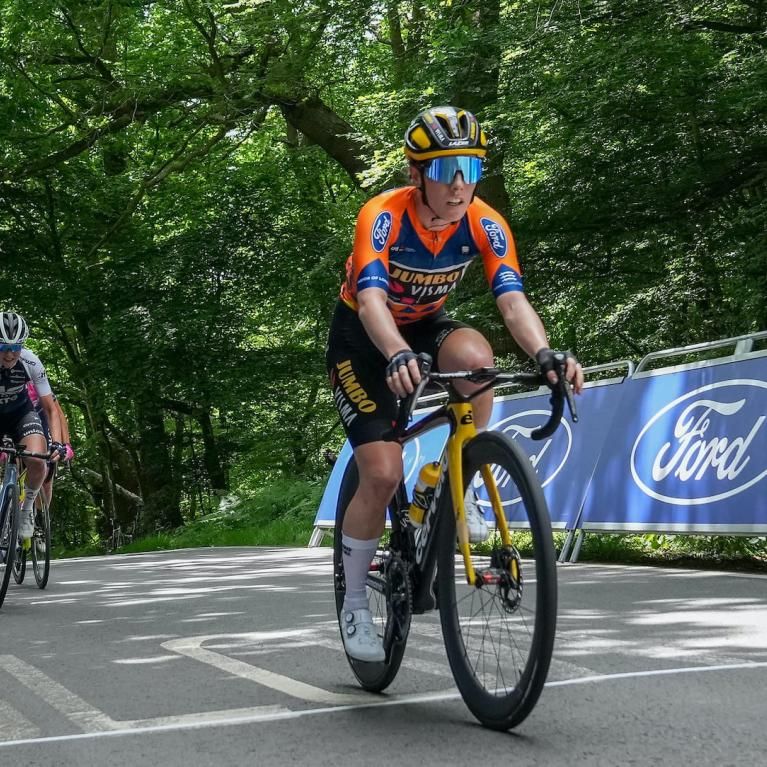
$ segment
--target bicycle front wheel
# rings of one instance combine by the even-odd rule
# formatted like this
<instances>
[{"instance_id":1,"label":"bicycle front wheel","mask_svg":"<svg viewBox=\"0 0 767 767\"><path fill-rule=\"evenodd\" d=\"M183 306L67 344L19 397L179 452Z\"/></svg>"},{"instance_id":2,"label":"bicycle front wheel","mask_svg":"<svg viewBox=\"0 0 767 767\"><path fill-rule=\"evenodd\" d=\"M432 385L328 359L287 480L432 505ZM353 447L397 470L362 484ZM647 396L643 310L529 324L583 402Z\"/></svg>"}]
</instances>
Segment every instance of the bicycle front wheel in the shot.
<instances>
[{"instance_id":1,"label":"bicycle front wheel","mask_svg":"<svg viewBox=\"0 0 767 767\"><path fill-rule=\"evenodd\" d=\"M41 498L36 510L35 529L31 544L31 557L33 571L36 583L40 589L44 589L48 582L50 566L50 555L51 537L49 507Z\"/></svg>"},{"instance_id":2,"label":"bicycle front wheel","mask_svg":"<svg viewBox=\"0 0 767 767\"><path fill-rule=\"evenodd\" d=\"M368 572L367 593L371 612L376 629L383 642L386 658L381 662L366 662L357 660L347 655L347 659L354 674L363 689L373 692L383 691L396 677L404 655L409 630L412 603L408 573L400 560L387 548L379 548ZM341 483L335 523L333 567L336 609L340 630L344 630L342 612L346 591L342 552L342 530L346 509L358 487L358 473L356 463L352 458Z\"/></svg>"},{"instance_id":3,"label":"bicycle front wheel","mask_svg":"<svg viewBox=\"0 0 767 767\"><path fill-rule=\"evenodd\" d=\"M15 558L20 552L18 534L19 515L17 490L15 484L9 487L4 497L0 511L0 519L2 523L0 530L0 569L0 607L2 607L6 594L14 564Z\"/></svg>"},{"instance_id":4,"label":"bicycle front wheel","mask_svg":"<svg viewBox=\"0 0 767 767\"><path fill-rule=\"evenodd\" d=\"M544 686L552 654L555 633L557 593L555 555L547 507L537 478L528 458L518 446L505 436L496 432L483 432L466 445L463 452L464 489L471 484L477 496L481 511L489 507L482 470L486 466L500 491L506 515L513 527L512 545L504 547L497 532L486 542L475 547L471 557L476 576L475 585L468 585L462 556L457 553L456 523L451 504L445 493L438 561L438 596L443 635L449 662L458 688L469 709L482 724L494 729L507 730L521 723L534 707Z\"/></svg>"}]
</instances>

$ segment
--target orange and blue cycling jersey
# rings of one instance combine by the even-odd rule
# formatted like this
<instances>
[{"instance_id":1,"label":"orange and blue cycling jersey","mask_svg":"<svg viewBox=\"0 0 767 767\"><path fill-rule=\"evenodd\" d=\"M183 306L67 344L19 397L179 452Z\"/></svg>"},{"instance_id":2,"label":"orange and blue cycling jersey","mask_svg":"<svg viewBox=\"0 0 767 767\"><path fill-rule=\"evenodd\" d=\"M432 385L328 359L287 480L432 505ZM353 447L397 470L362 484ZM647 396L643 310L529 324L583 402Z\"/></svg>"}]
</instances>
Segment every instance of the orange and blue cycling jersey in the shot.
<instances>
[{"instance_id":1,"label":"orange and blue cycling jersey","mask_svg":"<svg viewBox=\"0 0 767 767\"><path fill-rule=\"evenodd\" d=\"M354 310L358 309L357 296L360 291L370 288L382 289L387 292L389 309L398 325L407 324L430 316L441 309L449 294L461 280L472 260L480 254L487 279L495 298L507 292L524 290L512 232L502 216L476 196L463 219L439 232L430 231L423 226L416 213L415 201L416 187L408 186L385 192L373 198L364 205L358 216L353 250L346 264L347 275L340 292L340 299Z\"/></svg>"}]
</instances>

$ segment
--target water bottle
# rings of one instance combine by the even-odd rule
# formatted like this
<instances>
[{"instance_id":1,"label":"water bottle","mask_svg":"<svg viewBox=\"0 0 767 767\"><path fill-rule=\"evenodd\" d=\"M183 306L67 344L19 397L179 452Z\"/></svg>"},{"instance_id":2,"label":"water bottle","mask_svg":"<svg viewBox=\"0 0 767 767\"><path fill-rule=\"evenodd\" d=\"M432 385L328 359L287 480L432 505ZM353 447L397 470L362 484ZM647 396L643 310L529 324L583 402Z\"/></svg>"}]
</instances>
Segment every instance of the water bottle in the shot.
<instances>
[{"instance_id":1,"label":"water bottle","mask_svg":"<svg viewBox=\"0 0 767 767\"><path fill-rule=\"evenodd\" d=\"M417 482L414 489L412 501L410 505L408 514L411 524L415 527L419 527L422 525L425 513L429 506L433 497L436 485L440 476L440 462L431 462L425 464L420 470Z\"/></svg>"}]
</instances>

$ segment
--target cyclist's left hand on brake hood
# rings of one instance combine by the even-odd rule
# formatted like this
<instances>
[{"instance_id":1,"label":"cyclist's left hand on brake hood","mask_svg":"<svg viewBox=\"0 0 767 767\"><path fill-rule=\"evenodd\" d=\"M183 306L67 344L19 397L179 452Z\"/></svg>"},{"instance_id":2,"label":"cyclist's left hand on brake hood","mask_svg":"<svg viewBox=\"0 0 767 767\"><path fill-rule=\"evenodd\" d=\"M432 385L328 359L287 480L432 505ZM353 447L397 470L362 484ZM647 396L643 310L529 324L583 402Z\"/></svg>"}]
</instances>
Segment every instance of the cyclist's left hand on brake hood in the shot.
<instances>
[{"instance_id":1,"label":"cyclist's left hand on brake hood","mask_svg":"<svg viewBox=\"0 0 767 767\"><path fill-rule=\"evenodd\" d=\"M570 351L557 351L547 348L543 348L536 353L536 359L540 372L546 376L548 384L553 387L558 381L558 370L564 365L565 378L571 384L575 394L580 394L583 388L584 378L582 366Z\"/></svg>"}]
</instances>

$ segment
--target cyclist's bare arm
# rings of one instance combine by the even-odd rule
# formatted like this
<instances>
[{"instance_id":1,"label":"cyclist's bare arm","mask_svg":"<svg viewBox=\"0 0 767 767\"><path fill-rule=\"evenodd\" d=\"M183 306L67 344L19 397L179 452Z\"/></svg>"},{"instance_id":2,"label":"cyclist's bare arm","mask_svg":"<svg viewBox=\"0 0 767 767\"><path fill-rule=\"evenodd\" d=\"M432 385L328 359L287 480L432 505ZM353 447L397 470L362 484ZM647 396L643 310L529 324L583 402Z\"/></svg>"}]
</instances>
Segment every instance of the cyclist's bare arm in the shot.
<instances>
[{"instance_id":1,"label":"cyclist's bare arm","mask_svg":"<svg viewBox=\"0 0 767 767\"><path fill-rule=\"evenodd\" d=\"M70 443L70 437L67 418L58 400L54 400L55 407L59 416L59 420L61 436L62 437L61 442L65 444Z\"/></svg>"},{"instance_id":2,"label":"cyclist's bare arm","mask_svg":"<svg viewBox=\"0 0 767 767\"><path fill-rule=\"evenodd\" d=\"M55 403L51 394L40 395L40 403L47 416L50 432L52 442L61 443L61 429L59 416ZM51 460L58 460L58 456L54 456Z\"/></svg>"},{"instance_id":3,"label":"cyclist's bare arm","mask_svg":"<svg viewBox=\"0 0 767 767\"><path fill-rule=\"evenodd\" d=\"M527 354L534 359L537 352L548 347L549 343L543 324L538 314L521 291L511 291L498 296L496 302L505 324L514 339ZM565 376L571 383L575 392L581 393L584 379L581 365L572 358L568 358ZM556 374L551 372L547 375L551 383L556 383Z\"/></svg>"},{"instance_id":4,"label":"cyclist's bare arm","mask_svg":"<svg viewBox=\"0 0 767 767\"><path fill-rule=\"evenodd\" d=\"M388 361L397 353L410 348L400 333L387 305L387 294L383 289L369 288L358 293L357 297L359 318L371 340ZM407 364L407 376L403 370L387 379L387 383L394 393L401 397L412 392L421 379L417 359L413 358Z\"/></svg>"}]
</instances>

